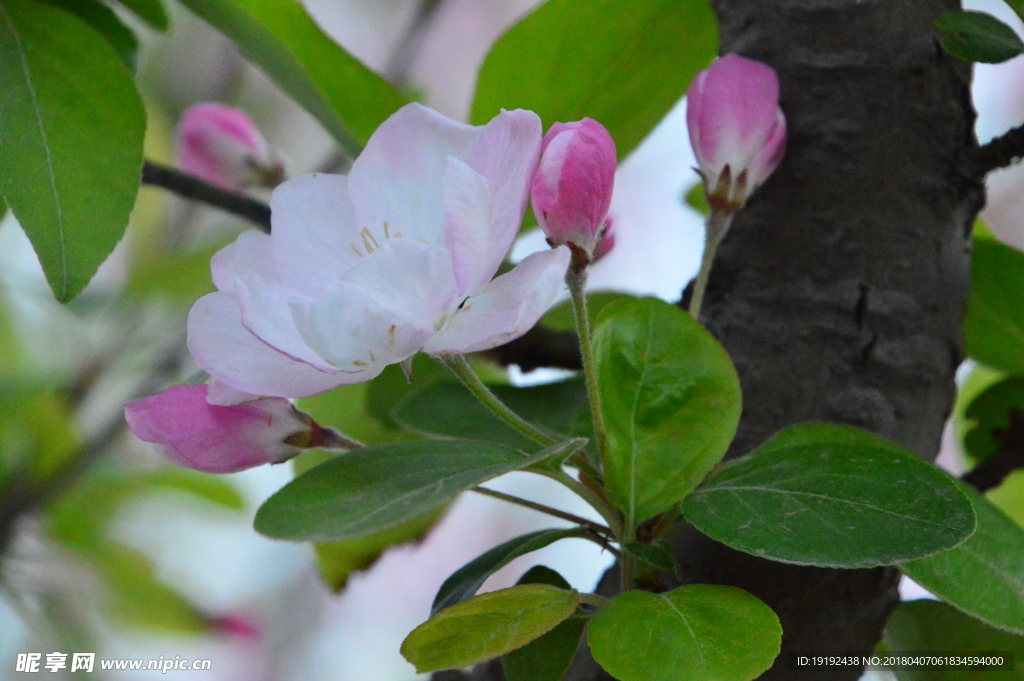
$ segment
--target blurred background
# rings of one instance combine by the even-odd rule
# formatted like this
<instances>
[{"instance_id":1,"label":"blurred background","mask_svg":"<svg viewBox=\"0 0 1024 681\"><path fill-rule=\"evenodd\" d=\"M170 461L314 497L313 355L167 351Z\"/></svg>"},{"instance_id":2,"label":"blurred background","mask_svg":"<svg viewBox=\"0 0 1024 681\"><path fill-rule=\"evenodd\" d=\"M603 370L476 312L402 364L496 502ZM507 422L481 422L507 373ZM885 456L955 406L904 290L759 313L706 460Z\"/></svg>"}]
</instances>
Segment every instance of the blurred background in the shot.
<instances>
[{"instance_id":1,"label":"blurred background","mask_svg":"<svg viewBox=\"0 0 1024 681\"><path fill-rule=\"evenodd\" d=\"M22 652L95 652L98 658L211 658L211 672L105 672L112 678L194 678L257 681L405 681L416 674L397 652L404 636L427 617L436 590L450 573L485 550L522 533L559 524L544 516L488 498L465 494L421 540L389 549L373 563L377 550L370 544L321 549L264 539L251 529L252 516L261 502L293 476L292 465L267 466L228 476L211 476L175 469L119 427L122 403L141 390L152 393L194 375L198 369L181 347L186 314L193 300L210 290L209 256L250 225L227 214L145 186L139 196L128 233L82 296L66 307L54 301L29 242L10 213L0 224L0 494L15 502L16 517L0 517L0 585L0 679L19 678L14 659ZM303 0L323 30L371 68L427 105L457 120L467 120L477 70L494 41L539 2L535 0ZM147 158L173 165L173 131L180 113L197 102L218 101L245 109L282 155L289 178L314 170L342 172L345 165L327 132L238 54L232 43L172 1L171 31L159 35L125 16L143 39L137 78L148 108ZM611 212L616 224L616 246L593 270L590 287L676 299L698 267L703 240L702 216L683 200L697 180L685 125L685 100L619 166ZM977 134L982 142L1024 121L1024 62L976 66ZM595 545L574 538L519 559L489 579L484 590L512 585L530 565L548 564L580 590L590 590L612 560ZM400 438L367 409L366 386L354 386L302 402L320 421L369 442ZM1024 167L993 173L984 219L996 238L1024 249ZM589 509L559 486L530 474L511 474L491 486L584 515ZM27 456L39 456L36 474L80 458L47 498L20 499L15 472ZM1019 522L1024 520L1024 484L1017 473L991 496ZM999 0L966 2L1023 31L1018 18ZM953 423L940 462L956 473L964 467ZM526 233L514 249L514 260L545 246L539 233ZM975 393L996 377L964 366L961 375ZM512 368L510 380L521 383L551 380L555 372L521 373ZM97 438L109 444L100 451L83 451L79 443ZM927 595L906 582L907 597Z\"/></svg>"}]
</instances>

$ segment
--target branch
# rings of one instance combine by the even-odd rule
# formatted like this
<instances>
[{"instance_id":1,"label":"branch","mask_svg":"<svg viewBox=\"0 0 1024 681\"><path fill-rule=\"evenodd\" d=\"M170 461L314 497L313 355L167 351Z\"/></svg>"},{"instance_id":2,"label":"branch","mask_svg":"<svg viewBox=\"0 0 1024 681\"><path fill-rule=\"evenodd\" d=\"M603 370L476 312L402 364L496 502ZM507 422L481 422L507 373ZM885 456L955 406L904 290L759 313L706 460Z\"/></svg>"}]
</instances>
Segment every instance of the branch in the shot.
<instances>
[{"instance_id":1,"label":"branch","mask_svg":"<svg viewBox=\"0 0 1024 681\"><path fill-rule=\"evenodd\" d=\"M974 150L970 157L971 169L971 174L979 179L995 170L1013 165L1024 158L1024 125L1020 125Z\"/></svg>"},{"instance_id":2,"label":"branch","mask_svg":"<svg viewBox=\"0 0 1024 681\"><path fill-rule=\"evenodd\" d=\"M506 344L495 348L487 353L492 360L503 366L517 364L523 372L528 372L544 367L578 370L583 369L578 339L575 333L570 331L556 331L540 326L536 326L524 335Z\"/></svg>"},{"instance_id":3,"label":"branch","mask_svg":"<svg viewBox=\"0 0 1024 681\"><path fill-rule=\"evenodd\" d=\"M142 183L167 189L182 197L211 205L250 221L257 225L265 232L269 232L271 227L270 208L263 202L223 189L184 172L146 160L142 170Z\"/></svg>"},{"instance_id":4,"label":"branch","mask_svg":"<svg viewBox=\"0 0 1024 681\"><path fill-rule=\"evenodd\" d=\"M1024 412L1012 408L1009 412L1009 425L1006 429L994 429L993 434L999 441L999 447L993 455L982 461L962 477L963 481L968 483L978 491L984 493L999 486L1009 474L1024 467Z\"/></svg>"}]
</instances>

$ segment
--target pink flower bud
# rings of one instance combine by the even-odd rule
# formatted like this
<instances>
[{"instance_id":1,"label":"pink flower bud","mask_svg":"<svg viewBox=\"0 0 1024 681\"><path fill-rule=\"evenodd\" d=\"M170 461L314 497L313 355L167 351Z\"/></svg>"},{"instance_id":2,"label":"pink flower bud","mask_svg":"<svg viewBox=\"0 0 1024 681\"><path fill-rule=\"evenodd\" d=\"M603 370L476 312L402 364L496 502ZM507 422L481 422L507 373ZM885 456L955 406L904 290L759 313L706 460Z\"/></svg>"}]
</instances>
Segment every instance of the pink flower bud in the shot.
<instances>
[{"instance_id":1,"label":"pink flower bud","mask_svg":"<svg viewBox=\"0 0 1024 681\"><path fill-rule=\"evenodd\" d=\"M327 449L353 449L356 445L332 429L320 427L309 415L298 410L285 398L263 398L232 406L211 405L207 401L207 385L184 385L171 388L161 393L125 405L125 416L130 429L140 439L157 445L162 454L178 465L210 473L229 473L268 463L280 463L297 455L301 450L316 447Z\"/></svg>"},{"instance_id":2,"label":"pink flower bud","mask_svg":"<svg viewBox=\"0 0 1024 681\"><path fill-rule=\"evenodd\" d=\"M571 123L554 123L542 141L542 155L539 166L532 177L532 203L534 212L549 241L553 246L569 244L585 252L588 259L592 256L600 238L611 200L616 166L616 150L611 134L599 123L587 117L580 121Z\"/></svg>"},{"instance_id":3,"label":"pink flower bud","mask_svg":"<svg viewBox=\"0 0 1024 681\"><path fill-rule=\"evenodd\" d=\"M191 107L183 113L176 134L176 152L179 167L184 171L229 190L236 191L251 185L276 186L284 179L283 165L255 125L245 113L237 109L214 103L203 103Z\"/></svg>"},{"instance_id":4,"label":"pink flower bud","mask_svg":"<svg viewBox=\"0 0 1024 681\"><path fill-rule=\"evenodd\" d=\"M214 632L231 638L253 642L259 641L262 633L260 628L254 620L240 615L229 615L210 619L209 624Z\"/></svg>"},{"instance_id":5,"label":"pink flower bud","mask_svg":"<svg viewBox=\"0 0 1024 681\"><path fill-rule=\"evenodd\" d=\"M687 122L691 141L712 209L732 214L740 209L747 199L774 171L782 160L786 144L786 121L779 104L779 82L775 70L768 65L730 53L717 60L707 69L696 76L688 91Z\"/></svg>"},{"instance_id":6,"label":"pink flower bud","mask_svg":"<svg viewBox=\"0 0 1024 681\"><path fill-rule=\"evenodd\" d=\"M616 239L615 237L614 222L612 217L608 217L606 221L603 233L597 246L594 251L593 260L595 263L604 257L614 248Z\"/></svg>"}]
</instances>

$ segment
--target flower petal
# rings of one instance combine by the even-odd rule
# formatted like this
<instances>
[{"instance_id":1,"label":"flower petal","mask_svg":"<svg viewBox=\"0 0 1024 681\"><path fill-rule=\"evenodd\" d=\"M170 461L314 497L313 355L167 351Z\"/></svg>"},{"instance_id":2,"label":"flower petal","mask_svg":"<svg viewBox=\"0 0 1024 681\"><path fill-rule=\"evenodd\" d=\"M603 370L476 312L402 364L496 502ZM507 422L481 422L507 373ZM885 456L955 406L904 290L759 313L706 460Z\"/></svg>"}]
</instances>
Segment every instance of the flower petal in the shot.
<instances>
[{"instance_id":1,"label":"flower petal","mask_svg":"<svg viewBox=\"0 0 1024 681\"><path fill-rule=\"evenodd\" d=\"M528 331L553 303L560 289L571 258L568 247L561 246L555 249L534 253L525 259L511 271L493 280L478 294L469 298L444 329L436 334L423 348L428 354L461 354L489 349L510 341Z\"/></svg>"},{"instance_id":2,"label":"flower petal","mask_svg":"<svg viewBox=\"0 0 1024 681\"><path fill-rule=\"evenodd\" d=\"M286 182L274 189L271 199L273 258L284 284L313 297L319 297L337 280L340 273L360 258L364 250L349 196L347 178L340 175L308 174Z\"/></svg>"},{"instance_id":3,"label":"flower petal","mask_svg":"<svg viewBox=\"0 0 1024 681\"><path fill-rule=\"evenodd\" d=\"M403 107L384 122L372 135L363 151L355 161L348 177L348 186L357 225L377 233L388 229L388 235L426 241L430 245L441 244L445 219L442 181L449 156L465 160L472 153L481 134L481 129L453 121L430 109L414 103Z\"/></svg>"},{"instance_id":4,"label":"flower petal","mask_svg":"<svg viewBox=\"0 0 1024 681\"><path fill-rule=\"evenodd\" d=\"M521 225L529 197L531 178L539 160L542 137L542 125L539 116L531 111L519 109L512 111L503 111L483 128L479 141L471 156L466 160L467 164L487 180L491 189L491 204L489 232L489 246L484 264L480 269L486 275L469 288L470 294L476 291L490 280L507 254Z\"/></svg>"},{"instance_id":5,"label":"flower petal","mask_svg":"<svg viewBox=\"0 0 1024 681\"><path fill-rule=\"evenodd\" d=\"M198 364L213 377L239 391L278 397L302 397L319 393L341 385L362 382L375 377L380 371L369 371L326 373L275 350L260 340L241 324L241 309L231 294L213 293L205 296L196 302L189 314L188 325L188 347Z\"/></svg>"},{"instance_id":6,"label":"flower petal","mask_svg":"<svg viewBox=\"0 0 1024 681\"><path fill-rule=\"evenodd\" d=\"M213 377L207 385L207 390L206 399L211 404L223 406L232 406L259 399L263 396L237 390L214 378Z\"/></svg>"},{"instance_id":7,"label":"flower petal","mask_svg":"<svg viewBox=\"0 0 1024 681\"><path fill-rule=\"evenodd\" d=\"M452 264L457 283L457 295L462 296L477 290L492 278L495 270L489 261L489 253L493 236L490 231L491 203L490 189L487 180L465 163L450 156L444 178L444 193L447 218L445 229L445 243L451 254Z\"/></svg>"},{"instance_id":8,"label":"flower petal","mask_svg":"<svg viewBox=\"0 0 1024 681\"><path fill-rule=\"evenodd\" d=\"M240 233L235 241L219 250L211 259L211 271L213 282L219 291L231 293L235 292L236 278L245 278L249 272L258 272L264 279L277 281L278 277L271 253L272 246L270 236L257 230L250 230Z\"/></svg>"},{"instance_id":9,"label":"flower petal","mask_svg":"<svg viewBox=\"0 0 1024 681\"><path fill-rule=\"evenodd\" d=\"M294 313L301 333L312 348L325 359L343 370L378 368L402 361L416 353L432 335L435 324L452 305L455 293L454 276L448 250L405 239L391 239L372 254L345 272L341 281L305 310L295 308Z\"/></svg>"},{"instance_id":10,"label":"flower petal","mask_svg":"<svg viewBox=\"0 0 1024 681\"><path fill-rule=\"evenodd\" d=\"M272 281L265 280L256 272L250 272L244 281L240 279L236 281L236 291L241 311L241 323L259 339L276 350L328 373L335 373L336 369L310 348L296 327L292 312L292 305L307 306L314 302L311 298L299 295Z\"/></svg>"}]
</instances>

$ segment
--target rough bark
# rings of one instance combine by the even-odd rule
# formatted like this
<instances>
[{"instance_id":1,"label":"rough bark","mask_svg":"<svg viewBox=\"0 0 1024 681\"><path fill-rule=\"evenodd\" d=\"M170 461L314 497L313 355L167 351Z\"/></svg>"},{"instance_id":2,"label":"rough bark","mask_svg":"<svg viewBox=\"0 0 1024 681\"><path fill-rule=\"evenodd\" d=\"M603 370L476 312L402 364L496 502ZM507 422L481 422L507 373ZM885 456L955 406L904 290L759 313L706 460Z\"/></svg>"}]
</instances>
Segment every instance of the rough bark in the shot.
<instances>
[{"instance_id":1,"label":"rough bark","mask_svg":"<svg viewBox=\"0 0 1024 681\"><path fill-rule=\"evenodd\" d=\"M729 458L743 455L789 424L819 420L852 424L871 430L932 461L937 453L942 429L955 395L954 373L963 356L961 329L970 280L970 228L984 200L981 182L969 159L976 148L969 66L942 53L933 24L939 13L959 7L956 0L712 0L721 22L721 53L735 52L773 65L780 75L783 108L789 124L789 146L783 165L737 217L717 256L707 292L702 321L729 351L741 378L745 409ZM692 530L682 530L672 543L685 568L682 582L739 585L767 602L783 621L783 651L870 650L875 646L888 615L899 602L895 569L837 570L781 565L736 552ZM763 680L855 681L862 671L855 668L792 673L782 655ZM566 676L573 681L609 678L583 653ZM496 678L478 669L474 678Z\"/></svg>"}]
</instances>

